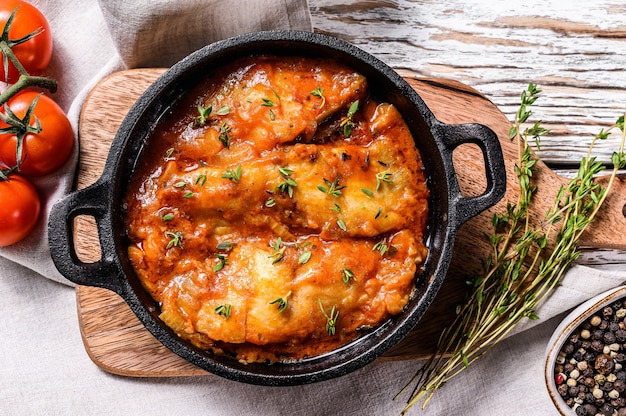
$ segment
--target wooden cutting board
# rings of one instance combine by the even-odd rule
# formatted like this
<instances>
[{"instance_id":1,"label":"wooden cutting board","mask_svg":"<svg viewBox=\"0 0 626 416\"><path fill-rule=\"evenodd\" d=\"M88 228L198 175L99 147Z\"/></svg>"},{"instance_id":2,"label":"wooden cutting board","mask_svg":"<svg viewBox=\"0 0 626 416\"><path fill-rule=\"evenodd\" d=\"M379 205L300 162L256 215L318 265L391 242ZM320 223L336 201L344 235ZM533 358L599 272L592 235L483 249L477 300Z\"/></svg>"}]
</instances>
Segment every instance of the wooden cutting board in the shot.
<instances>
[{"instance_id":1,"label":"wooden cutting board","mask_svg":"<svg viewBox=\"0 0 626 416\"><path fill-rule=\"evenodd\" d=\"M469 221L459 231L449 273L434 302L416 328L399 344L384 355L380 360L416 359L425 357L433 352L440 331L450 320L457 304L461 302L464 291L465 276L480 269L479 259L489 251L489 245L484 241L483 232L490 232L490 219L495 209L502 210L506 199L514 201L518 188L513 171L517 148L507 137L510 124L504 115L484 96L467 86L450 80L420 79L408 79L411 84L423 98L439 120L448 123L479 122L492 128L500 138L505 158L508 180L507 196L495 207ZM93 361L101 368L111 373L130 376L176 376L209 374L174 354L163 346L145 329L122 299L116 294L105 289L79 286L76 290L79 324L86 350ZM164 70L160 69L140 69L115 73L97 84L87 98L80 117L79 132L81 151L76 189L81 189L91 184L101 175L111 141L127 112L139 96ZM614 189L591 232L585 235L582 245L599 248L626 249L626 221L624 210L626 199L626 177L619 177ZM476 146L467 144L460 147L454 152L454 162L463 194L479 195L486 187L482 157ZM550 206L559 186L567 181L540 162L536 176L540 190L533 208L536 222ZM76 219L75 240L77 254L81 260L86 262L98 260L101 254L92 218L80 217Z\"/></svg>"}]
</instances>

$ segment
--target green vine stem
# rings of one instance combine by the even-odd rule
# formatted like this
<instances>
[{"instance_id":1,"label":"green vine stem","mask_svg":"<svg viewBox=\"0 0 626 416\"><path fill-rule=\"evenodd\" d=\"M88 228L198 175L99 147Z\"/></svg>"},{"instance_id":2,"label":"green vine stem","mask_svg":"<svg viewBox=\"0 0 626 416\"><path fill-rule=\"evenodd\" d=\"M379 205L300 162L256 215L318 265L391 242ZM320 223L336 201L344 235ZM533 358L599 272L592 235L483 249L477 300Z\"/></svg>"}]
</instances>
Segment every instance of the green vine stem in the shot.
<instances>
[{"instance_id":1,"label":"green vine stem","mask_svg":"<svg viewBox=\"0 0 626 416\"><path fill-rule=\"evenodd\" d=\"M19 92L27 88L33 87L45 89L52 93L56 92L57 88L57 84L56 80L47 77L30 75L23 66L12 51L12 47L27 41L41 33L41 28L38 29L20 39L13 40L9 39L9 33L12 22L18 8L16 7L7 21L0 38L0 52L3 56L5 71L8 71L8 61L10 60L19 72L20 76L17 82L16 82L0 94L0 106L5 104L8 100Z\"/></svg>"}]
</instances>

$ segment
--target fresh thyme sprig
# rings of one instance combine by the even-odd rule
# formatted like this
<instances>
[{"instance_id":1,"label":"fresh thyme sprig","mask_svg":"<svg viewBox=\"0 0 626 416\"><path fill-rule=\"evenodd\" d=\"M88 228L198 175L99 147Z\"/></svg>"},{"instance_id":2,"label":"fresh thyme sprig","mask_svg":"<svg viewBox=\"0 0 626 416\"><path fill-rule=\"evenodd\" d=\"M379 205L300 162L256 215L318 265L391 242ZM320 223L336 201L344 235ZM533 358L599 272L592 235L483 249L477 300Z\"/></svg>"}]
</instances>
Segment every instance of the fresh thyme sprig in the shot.
<instances>
[{"instance_id":1,"label":"fresh thyme sprig","mask_svg":"<svg viewBox=\"0 0 626 416\"><path fill-rule=\"evenodd\" d=\"M287 308L288 304L288 299L292 292L290 290L284 297L280 297L268 303L271 305L275 304L277 305L277 309L279 314L281 313Z\"/></svg>"},{"instance_id":2,"label":"fresh thyme sprig","mask_svg":"<svg viewBox=\"0 0 626 416\"><path fill-rule=\"evenodd\" d=\"M336 326L339 314L337 310L335 305L333 305L329 314L328 315L324 309L323 304L321 300L318 300L319 307L323 315L326 319L326 330L329 336L334 336L336 332Z\"/></svg>"},{"instance_id":3,"label":"fresh thyme sprig","mask_svg":"<svg viewBox=\"0 0 626 416\"><path fill-rule=\"evenodd\" d=\"M231 182L233 182L237 183L240 179L241 178L242 168L239 164L235 170L231 169L226 169L225 173L220 177L226 179L233 181Z\"/></svg>"},{"instance_id":4,"label":"fresh thyme sprig","mask_svg":"<svg viewBox=\"0 0 626 416\"><path fill-rule=\"evenodd\" d=\"M212 112L213 108L211 105L205 107L198 103L197 107L198 115L194 118L193 125L194 128L200 127L210 121L209 118ZM217 115L226 115L230 113L230 106L224 105L214 113Z\"/></svg>"},{"instance_id":5,"label":"fresh thyme sprig","mask_svg":"<svg viewBox=\"0 0 626 416\"><path fill-rule=\"evenodd\" d=\"M523 318L539 319L535 312L536 306L554 291L571 264L579 255L577 243L581 235L596 216L610 189L618 170L626 166L624 116L620 117L611 129L602 131L592 140L587 156L581 160L577 176L559 190L549 211L542 222L533 226L530 216L530 210L537 187L534 182L533 174L538 160L530 149L529 141L539 142L540 137L548 133L539 122L521 130L532 114L531 107L542 92L532 82L521 96L521 105L515 117L515 123L508 135L518 143L518 158L515 170L520 188L516 203L507 202L505 212L492 216L493 235L488 236L492 252L483 262L484 272L468 281L469 289L464 303L457 308L455 320L442 333L436 351L415 374L398 396L415 384L402 415L419 402L424 408L437 390L504 339ZM617 128L622 131L620 149L611 157L613 169L605 188L592 180L604 167L590 155L596 142L607 138L611 130Z\"/></svg>"},{"instance_id":6,"label":"fresh thyme sprig","mask_svg":"<svg viewBox=\"0 0 626 416\"><path fill-rule=\"evenodd\" d=\"M219 260L214 266L212 271L216 273L224 268L228 264L228 253L234 248L234 243L229 241L224 241L219 243L216 247L217 250L222 251L227 253L215 253L214 252L214 256Z\"/></svg>"},{"instance_id":7,"label":"fresh thyme sprig","mask_svg":"<svg viewBox=\"0 0 626 416\"><path fill-rule=\"evenodd\" d=\"M226 320L230 317L232 309L232 306L229 304L224 304L217 306L215 309L215 313L221 316Z\"/></svg>"},{"instance_id":8,"label":"fresh thyme sprig","mask_svg":"<svg viewBox=\"0 0 626 416\"><path fill-rule=\"evenodd\" d=\"M319 87L319 86L314 89L314 90L310 92L310 94L321 99L320 109L321 108L323 108L325 104L326 101L324 95L323 96L324 90Z\"/></svg>"},{"instance_id":9,"label":"fresh thyme sprig","mask_svg":"<svg viewBox=\"0 0 626 416\"><path fill-rule=\"evenodd\" d=\"M349 285L352 279L353 280L354 278L354 274L351 270L347 268L343 268L341 271L342 277L342 281L347 285Z\"/></svg>"},{"instance_id":10,"label":"fresh thyme sprig","mask_svg":"<svg viewBox=\"0 0 626 416\"><path fill-rule=\"evenodd\" d=\"M283 259L286 248L283 244L283 241L281 237L278 237L277 240L270 242L270 246L274 251L274 253L269 256L268 257L272 259L272 264L275 264L279 262Z\"/></svg>"},{"instance_id":11,"label":"fresh thyme sprig","mask_svg":"<svg viewBox=\"0 0 626 416\"><path fill-rule=\"evenodd\" d=\"M349 137L351 134L353 129L356 125L353 119L355 114L359 107L359 100L355 100L350 106L348 110L345 118L341 121L340 125L343 129L343 133L345 137Z\"/></svg>"},{"instance_id":12,"label":"fresh thyme sprig","mask_svg":"<svg viewBox=\"0 0 626 416\"><path fill-rule=\"evenodd\" d=\"M223 122L219 129L218 138L225 148L230 148L231 140L232 140L230 136L229 137L229 133L231 129L225 122Z\"/></svg>"},{"instance_id":13,"label":"fresh thyme sprig","mask_svg":"<svg viewBox=\"0 0 626 416\"><path fill-rule=\"evenodd\" d=\"M290 198L293 198L294 188L297 187L297 183L291 176L294 170L286 167L279 167L278 169L284 180L277 185L275 189L276 189L282 193L287 193Z\"/></svg>"},{"instance_id":14,"label":"fresh thyme sprig","mask_svg":"<svg viewBox=\"0 0 626 416\"><path fill-rule=\"evenodd\" d=\"M170 239L169 240L166 246L166 249L169 249L173 247L178 247L182 249L183 247L183 235L181 231L174 232L169 231L165 233L166 237Z\"/></svg>"},{"instance_id":15,"label":"fresh thyme sprig","mask_svg":"<svg viewBox=\"0 0 626 416\"><path fill-rule=\"evenodd\" d=\"M325 178L323 180L326 186L320 185L317 186L318 190L329 195L333 196L338 197L342 195L342 190L347 187L344 185L339 185L340 176L337 176L332 182Z\"/></svg>"},{"instance_id":16,"label":"fresh thyme sprig","mask_svg":"<svg viewBox=\"0 0 626 416\"><path fill-rule=\"evenodd\" d=\"M383 182L385 183L389 183L389 184L393 183L393 174L387 169L386 171L380 172L376 174L376 190L377 192L380 188Z\"/></svg>"}]
</instances>

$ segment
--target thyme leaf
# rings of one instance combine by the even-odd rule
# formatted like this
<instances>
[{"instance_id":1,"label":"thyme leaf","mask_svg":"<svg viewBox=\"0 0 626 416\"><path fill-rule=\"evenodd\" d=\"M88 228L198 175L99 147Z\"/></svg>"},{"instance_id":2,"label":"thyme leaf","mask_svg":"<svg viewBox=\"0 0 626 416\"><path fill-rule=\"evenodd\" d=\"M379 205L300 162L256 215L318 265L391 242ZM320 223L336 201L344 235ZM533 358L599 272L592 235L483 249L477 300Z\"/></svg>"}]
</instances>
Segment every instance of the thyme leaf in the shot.
<instances>
[{"instance_id":1,"label":"thyme leaf","mask_svg":"<svg viewBox=\"0 0 626 416\"><path fill-rule=\"evenodd\" d=\"M195 186L196 185L204 186L206 182L207 178L207 175L205 174L199 174L196 178L194 182Z\"/></svg>"},{"instance_id":2,"label":"thyme leaf","mask_svg":"<svg viewBox=\"0 0 626 416\"><path fill-rule=\"evenodd\" d=\"M305 251L299 256L298 263L299 264L304 264L308 262L310 260L312 253L311 251Z\"/></svg>"},{"instance_id":3,"label":"thyme leaf","mask_svg":"<svg viewBox=\"0 0 626 416\"><path fill-rule=\"evenodd\" d=\"M226 169L226 172L220 177L223 178L228 179L236 183L240 180L242 171L242 167L239 164L235 170L230 169Z\"/></svg>"},{"instance_id":4,"label":"thyme leaf","mask_svg":"<svg viewBox=\"0 0 626 416\"><path fill-rule=\"evenodd\" d=\"M215 313L221 316L226 320L231 316L232 305L228 304L224 304L217 306L215 309Z\"/></svg>"},{"instance_id":5,"label":"thyme leaf","mask_svg":"<svg viewBox=\"0 0 626 416\"><path fill-rule=\"evenodd\" d=\"M310 92L310 94L321 99L320 109L321 108L323 108L325 104L326 100L323 94L324 92L325 91L318 86L314 90Z\"/></svg>"},{"instance_id":6,"label":"thyme leaf","mask_svg":"<svg viewBox=\"0 0 626 416\"><path fill-rule=\"evenodd\" d=\"M220 115L226 115L230 113L230 107L227 105L225 105L218 109L215 114Z\"/></svg>"},{"instance_id":7,"label":"thyme leaf","mask_svg":"<svg viewBox=\"0 0 626 416\"><path fill-rule=\"evenodd\" d=\"M221 126L220 126L218 138L225 148L230 148L231 140L232 140L229 135L230 130L231 132L231 127L229 127L224 121Z\"/></svg>"},{"instance_id":8,"label":"thyme leaf","mask_svg":"<svg viewBox=\"0 0 626 416\"><path fill-rule=\"evenodd\" d=\"M213 272L217 273L219 271L223 269L228 263L228 258L226 254L218 253L214 253L214 256L219 260L213 268Z\"/></svg>"},{"instance_id":9,"label":"thyme leaf","mask_svg":"<svg viewBox=\"0 0 626 416\"><path fill-rule=\"evenodd\" d=\"M222 241L224 242L220 242L216 247L217 250L222 251L231 251L233 248L235 244L235 243L228 241Z\"/></svg>"}]
</instances>

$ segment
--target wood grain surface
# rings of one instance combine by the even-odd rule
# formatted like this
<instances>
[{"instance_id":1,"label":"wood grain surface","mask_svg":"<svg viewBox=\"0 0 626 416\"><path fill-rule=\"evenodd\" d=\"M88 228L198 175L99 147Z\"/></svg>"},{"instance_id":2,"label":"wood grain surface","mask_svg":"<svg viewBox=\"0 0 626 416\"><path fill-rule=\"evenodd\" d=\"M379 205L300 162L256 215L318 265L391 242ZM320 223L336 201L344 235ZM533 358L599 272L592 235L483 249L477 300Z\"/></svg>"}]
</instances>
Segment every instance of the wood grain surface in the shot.
<instances>
[{"instance_id":1,"label":"wood grain surface","mask_svg":"<svg viewBox=\"0 0 626 416\"><path fill-rule=\"evenodd\" d=\"M133 376L174 376L206 374L204 370L199 369L170 352L148 333L119 296L107 290L81 286L76 289L80 327L87 352L96 364L110 373ZM116 73L100 82L91 92L84 105L79 125L81 152L77 184L80 190L92 183L100 176L110 144L124 116L141 92L162 73L163 69L141 69ZM459 230L450 271L433 304L415 330L403 341L387 353L381 360L411 359L424 357L432 353L439 332L450 318L463 293L464 276L480 267L477 260L489 249L482 235L488 228L493 211L502 209L504 200L498 206L472 219ZM506 198L514 198L517 188L512 171L516 155L516 147L506 138L509 126L507 119L495 105L476 90L462 83L443 79L422 79L412 78L408 80L419 93L440 120L449 123L479 122L490 127L498 134L503 147L509 184ZM626 249L626 219L623 212L626 201L626 178L620 176L614 193L594 226L594 232L585 236L583 244L598 248ZM463 192L469 195L480 194L485 187L484 170L480 154L474 145L463 145L454 152L454 163ZM78 217L76 224L75 244L79 258L84 261L96 261L99 257L98 239L91 220L87 217ZM567 180L540 162L538 175L540 192L535 207L535 221L540 221L541 214L548 208L559 186Z\"/></svg>"},{"instance_id":2,"label":"wood grain surface","mask_svg":"<svg viewBox=\"0 0 626 416\"><path fill-rule=\"evenodd\" d=\"M519 94L530 81L537 83L544 91L544 97L537 102L535 113L552 131L550 140L545 142L538 154L547 164L570 166L580 160L586 151L588 142L601 128L612 124L626 109L626 3L621 0L579 0L557 1L536 0L514 1L492 0L373 0L354 2L343 0L309 0L314 30L352 42L408 76L455 79L473 87L487 96L511 121L519 103ZM599 146L598 157L607 162L616 146L616 138Z\"/></svg>"}]
</instances>

